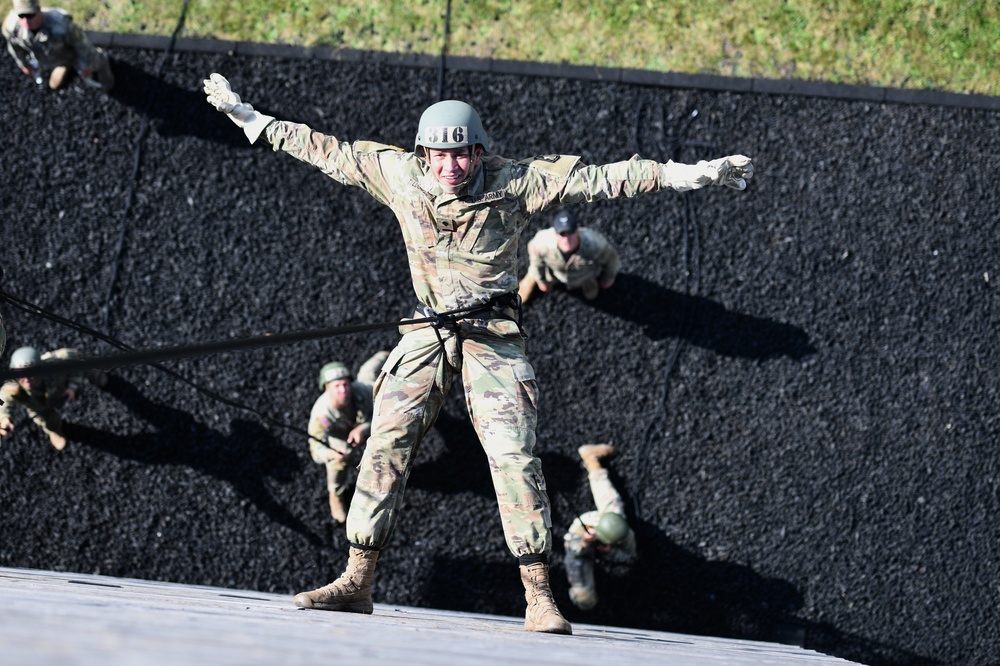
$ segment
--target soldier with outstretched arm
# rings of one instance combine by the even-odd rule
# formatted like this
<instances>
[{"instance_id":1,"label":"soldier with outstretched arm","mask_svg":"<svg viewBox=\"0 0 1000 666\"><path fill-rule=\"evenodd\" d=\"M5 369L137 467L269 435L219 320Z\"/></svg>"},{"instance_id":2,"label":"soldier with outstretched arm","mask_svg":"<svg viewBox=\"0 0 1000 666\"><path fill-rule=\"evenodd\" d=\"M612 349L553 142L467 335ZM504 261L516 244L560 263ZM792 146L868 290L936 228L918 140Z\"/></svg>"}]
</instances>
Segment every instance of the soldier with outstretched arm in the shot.
<instances>
[{"instance_id":1,"label":"soldier with outstretched arm","mask_svg":"<svg viewBox=\"0 0 1000 666\"><path fill-rule=\"evenodd\" d=\"M525 630L569 634L572 628L557 608L550 589L548 559L552 544L550 506L539 458L534 453L538 389L518 321L518 239L533 215L553 206L721 185L744 189L753 169L749 158L737 155L691 165L638 159L594 166L583 164L578 156L552 155L516 160L490 154L490 142L477 111L462 101L448 100L431 105L420 117L413 152L373 141L347 142L296 123L261 114L234 93L225 77L214 73L203 85L209 102L241 128L252 143L260 140L316 167L340 183L361 188L393 211L404 239L417 301L416 318L436 317L435 323L401 325L401 338L384 365L376 383L371 429L346 523L350 551L345 573L329 585L296 595L295 605L326 610L372 613L372 579L381 551L388 546L403 503L403 492L421 441L436 419L456 375L461 376L471 420L489 460L507 547L518 560L527 603Z\"/></svg>"}]
</instances>

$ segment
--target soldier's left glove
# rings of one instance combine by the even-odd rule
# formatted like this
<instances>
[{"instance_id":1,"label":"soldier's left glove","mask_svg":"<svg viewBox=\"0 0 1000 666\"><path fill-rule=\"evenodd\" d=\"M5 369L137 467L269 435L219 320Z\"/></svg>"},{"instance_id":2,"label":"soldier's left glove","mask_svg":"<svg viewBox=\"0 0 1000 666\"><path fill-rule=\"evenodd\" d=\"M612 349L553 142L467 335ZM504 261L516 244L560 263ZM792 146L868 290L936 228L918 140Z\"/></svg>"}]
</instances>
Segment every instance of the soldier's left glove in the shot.
<instances>
[{"instance_id":1,"label":"soldier's left glove","mask_svg":"<svg viewBox=\"0 0 1000 666\"><path fill-rule=\"evenodd\" d=\"M254 143L267 125L274 120L274 117L256 112L250 103L243 103L239 95L233 92L227 79L217 73L212 73L209 79L204 80L204 91L207 96L207 101L220 111L227 114L230 119L238 126L242 128L250 142Z\"/></svg>"},{"instance_id":2,"label":"soldier's left glove","mask_svg":"<svg viewBox=\"0 0 1000 666\"><path fill-rule=\"evenodd\" d=\"M710 168L715 169L718 175L712 184L725 186L744 191L746 187L746 180L753 177L753 166L750 158L742 155L733 155L714 160L708 163Z\"/></svg>"},{"instance_id":3,"label":"soldier's left glove","mask_svg":"<svg viewBox=\"0 0 1000 666\"><path fill-rule=\"evenodd\" d=\"M660 166L660 186L681 192L697 189L710 185L723 185L741 190L746 188L745 179L752 177L753 171L750 159L741 155L734 155L711 161L701 161L693 165L683 164L670 161Z\"/></svg>"}]
</instances>

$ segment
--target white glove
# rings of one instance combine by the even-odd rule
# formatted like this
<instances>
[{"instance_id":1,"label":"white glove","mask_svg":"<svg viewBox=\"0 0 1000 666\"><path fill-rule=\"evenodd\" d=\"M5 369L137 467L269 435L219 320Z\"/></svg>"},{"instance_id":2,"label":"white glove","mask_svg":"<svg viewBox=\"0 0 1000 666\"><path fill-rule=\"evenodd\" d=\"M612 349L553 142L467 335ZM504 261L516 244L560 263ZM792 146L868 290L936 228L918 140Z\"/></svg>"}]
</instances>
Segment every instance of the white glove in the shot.
<instances>
[{"instance_id":1,"label":"white glove","mask_svg":"<svg viewBox=\"0 0 1000 666\"><path fill-rule=\"evenodd\" d=\"M718 175L712 184L725 186L744 191L746 187L746 180L753 177L753 166L750 158L742 155L732 155L709 162L709 166L717 171Z\"/></svg>"},{"instance_id":2,"label":"white glove","mask_svg":"<svg viewBox=\"0 0 1000 666\"><path fill-rule=\"evenodd\" d=\"M238 126L242 128L250 142L254 143L267 125L274 120L274 117L259 113L248 103L243 103L239 95L233 92L227 79L217 73L212 73L209 79L204 80L204 91L207 96L207 101L220 111L227 114L230 119Z\"/></svg>"},{"instance_id":3,"label":"white glove","mask_svg":"<svg viewBox=\"0 0 1000 666\"><path fill-rule=\"evenodd\" d=\"M699 189L708 185L723 185L741 190L745 189L746 185L745 179L752 177L753 170L750 158L740 155L735 155L714 160L710 162L702 160L693 165L677 163L670 161L660 166L660 186L680 192Z\"/></svg>"}]
</instances>

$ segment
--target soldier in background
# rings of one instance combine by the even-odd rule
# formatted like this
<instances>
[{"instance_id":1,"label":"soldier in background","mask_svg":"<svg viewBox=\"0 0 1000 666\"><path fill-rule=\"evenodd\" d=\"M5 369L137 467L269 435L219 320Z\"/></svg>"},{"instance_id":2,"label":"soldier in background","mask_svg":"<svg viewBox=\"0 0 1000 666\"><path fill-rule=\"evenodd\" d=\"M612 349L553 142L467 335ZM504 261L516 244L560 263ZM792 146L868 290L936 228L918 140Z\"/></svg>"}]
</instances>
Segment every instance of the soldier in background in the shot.
<instances>
[{"instance_id":1,"label":"soldier in background","mask_svg":"<svg viewBox=\"0 0 1000 666\"><path fill-rule=\"evenodd\" d=\"M67 442L62 430L62 419L59 409L65 404L79 397L84 381L88 381L101 388L107 385L108 378L105 372L98 370L89 370L82 374L70 376L37 376L27 375L4 383L0 390L0 436L7 436L13 433L12 409L14 404L21 404L32 419L47 435L53 447L63 451ZM48 360L64 360L80 358L79 352L74 349L64 348L41 354L32 347L20 347L11 354L10 369L20 369L38 365Z\"/></svg>"},{"instance_id":2,"label":"soldier in background","mask_svg":"<svg viewBox=\"0 0 1000 666\"><path fill-rule=\"evenodd\" d=\"M559 611L551 592L548 559L552 544L550 506L539 458L534 453L538 392L517 315L517 258L520 235L533 215L553 206L671 190L682 191L718 184L744 189L753 169L748 157L732 156L692 165L636 159L599 166L584 165L577 156L549 155L518 161L489 154L490 142L477 111L464 102L449 99L428 107L421 115L412 152L372 141L347 142L299 124L259 113L232 91L226 78L214 73L203 83L208 102L238 125L252 143L262 137L268 144L320 169L341 184L359 187L393 211L404 239L417 306L414 317L433 321L400 326L402 337L389 356L376 383L372 425L347 520L349 555L345 572L331 584L295 596L295 605L322 610L373 613L372 582L380 553L388 545L403 506L403 493L423 437L435 422L455 377L460 374L470 417L488 459L507 547L517 559L527 604L524 629L570 635L572 628Z\"/></svg>"},{"instance_id":3,"label":"soldier in background","mask_svg":"<svg viewBox=\"0 0 1000 666\"><path fill-rule=\"evenodd\" d=\"M360 367L356 381L346 363L335 361L324 365L319 374L319 388L323 391L312 407L308 427L310 454L315 463L325 464L331 516L338 523L345 523L346 517L343 496L347 490L348 469L359 464L370 432L373 402L373 385L384 362L389 355L389 351L379 351Z\"/></svg>"},{"instance_id":4,"label":"soldier in background","mask_svg":"<svg viewBox=\"0 0 1000 666\"><path fill-rule=\"evenodd\" d=\"M60 88L68 81L71 71L75 71L86 84L110 91L114 85L114 78L107 54L101 49L92 45L86 35L73 21L71 14L60 8L41 8L37 0L13 0L13 9L7 16L2 25L2 33L7 42L8 51L22 71L42 85L44 76L48 72L48 87L54 90Z\"/></svg>"},{"instance_id":5,"label":"soldier in background","mask_svg":"<svg viewBox=\"0 0 1000 666\"><path fill-rule=\"evenodd\" d=\"M603 467L601 460L614 455L614 448L607 444L590 444L579 447L578 452L588 473L588 479L596 508L575 518L564 537L564 563L570 587L569 593L571 601L582 610L591 610L598 602L594 573L596 559L619 563L630 563L636 556L636 545L634 532L626 523L622 499L610 480L607 469Z\"/></svg>"},{"instance_id":6,"label":"soldier in background","mask_svg":"<svg viewBox=\"0 0 1000 666\"><path fill-rule=\"evenodd\" d=\"M612 288L620 268L620 259L617 251L600 232L589 228L579 227L574 217L565 211L560 211L556 216L551 227L537 232L527 245L529 260L528 272L519 284L519 293L522 303L527 303L536 286L541 292L548 292L555 283L560 283L568 290L580 289L587 300L594 300L601 290Z\"/></svg>"}]
</instances>

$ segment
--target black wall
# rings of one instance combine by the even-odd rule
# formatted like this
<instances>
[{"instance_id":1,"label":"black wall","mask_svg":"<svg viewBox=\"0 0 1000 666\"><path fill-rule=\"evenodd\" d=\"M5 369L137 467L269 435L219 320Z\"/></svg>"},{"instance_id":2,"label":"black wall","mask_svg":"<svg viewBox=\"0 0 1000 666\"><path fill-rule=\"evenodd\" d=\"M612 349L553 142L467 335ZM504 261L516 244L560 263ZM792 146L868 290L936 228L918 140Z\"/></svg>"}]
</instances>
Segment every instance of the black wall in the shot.
<instances>
[{"instance_id":1,"label":"black wall","mask_svg":"<svg viewBox=\"0 0 1000 666\"><path fill-rule=\"evenodd\" d=\"M996 617L1000 412L997 297L1000 202L994 176L1000 151L1000 114L992 111L648 87L489 73L448 73L448 95L477 105L499 154L517 158L562 151L599 164L633 155L690 162L739 152L754 157L756 175L745 193L722 188L577 207L578 219L603 231L621 250L624 275L593 305L563 292L536 298L523 320L541 390L538 452L546 469L557 537L592 502L575 449L584 442L611 441L620 452L611 469L627 500L642 556L631 570L601 569L599 608L582 614L568 603L557 538L554 567L557 599L571 621L799 643L868 664L1000 663ZM205 103L200 81L217 70L257 109L350 139L375 139L410 148L420 112L438 97L437 70L186 52L161 60L161 52L113 48L119 86L109 97L77 86L57 93L39 89L7 61L2 67L0 255L3 290L140 349L398 319L409 314L414 299L396 222L371 199L264 145L249 146L241 131ZM327 516L323 469L309 460L305 437L270 422L305 428L319 366L333 357L357 363L397 338L384 331L164 363L178 374L261 413L233 408L148 365L120 368L105 392L91 388L64 412L70 445L58 453L24 417L0 449L0 566L48 569L292 593L330 582L346 562L347 540ZM405 514L376 577L376 602L514 615L524 613L516 564L504 546L486 465L456 389L420 454L407 491ZM2 303L9 349L70 346L105 355L114 348L68 327ZM522 241L550 221L540 216Z\"/></svg>"}]
</instances>

